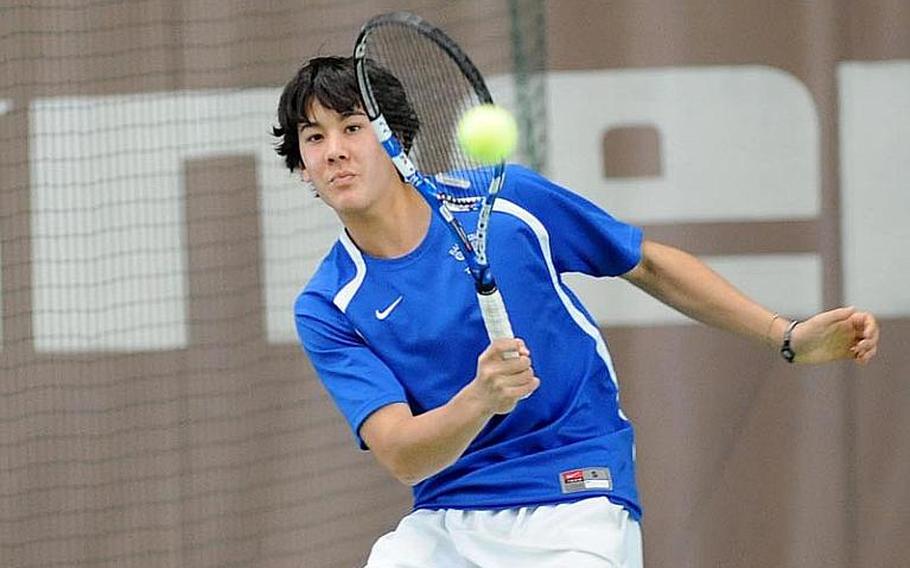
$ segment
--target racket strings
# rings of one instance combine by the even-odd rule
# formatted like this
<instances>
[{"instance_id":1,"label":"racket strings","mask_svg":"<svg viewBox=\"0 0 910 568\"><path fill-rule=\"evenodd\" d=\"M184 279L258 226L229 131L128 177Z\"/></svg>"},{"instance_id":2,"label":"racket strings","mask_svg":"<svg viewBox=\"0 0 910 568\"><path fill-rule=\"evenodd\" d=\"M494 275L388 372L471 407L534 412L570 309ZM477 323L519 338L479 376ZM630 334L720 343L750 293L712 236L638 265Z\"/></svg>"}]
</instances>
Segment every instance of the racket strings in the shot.
<instances>
[{"instance_id":1,"label":"racket strings","mask_svg":"<svg viewBox=\"0 0 910 568\"><path fill-rule=\"evenodd\" d=\"M418 169L434 179L444 201L454 209L471 209L477 207L486 193L491 175L490 171L464 153L457 140L458 123L464 112L482 102L473 85L449 53L432 40L416 30L403 26L390 25L373 30L365 54L367 59L393 75L403 86L409 102L419 121L419 129L416 133L406 125L396 124L395 115L402 115L401 100L377 100L380 110L407 149L410 145L409 157ZM371 83L374 93L382 90L382 83L376 81L371 73Z\"/></svg>"}]
</instances>

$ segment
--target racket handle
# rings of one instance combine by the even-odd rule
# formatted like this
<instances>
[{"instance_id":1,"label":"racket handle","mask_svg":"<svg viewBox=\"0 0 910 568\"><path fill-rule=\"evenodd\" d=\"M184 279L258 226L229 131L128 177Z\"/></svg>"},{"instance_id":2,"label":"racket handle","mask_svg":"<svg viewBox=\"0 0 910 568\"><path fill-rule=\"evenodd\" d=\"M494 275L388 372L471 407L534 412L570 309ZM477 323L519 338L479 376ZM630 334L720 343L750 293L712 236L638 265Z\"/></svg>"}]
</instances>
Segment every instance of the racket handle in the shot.
<instances>
[{"instance_id":1,"label":"racket handle","mask_svg":"<svg viewBox=\"0 0 910 568\"><path fill-rule=\"evenodd\" d=\"M490 341L503 338L514 338L514 334L512 330L506 309L499 290L494 288L491 292L477 293L483 319L487 330ZM504 358L517 358L518 354L516 350L504 353Z\"/></svg>"}]
</instances>

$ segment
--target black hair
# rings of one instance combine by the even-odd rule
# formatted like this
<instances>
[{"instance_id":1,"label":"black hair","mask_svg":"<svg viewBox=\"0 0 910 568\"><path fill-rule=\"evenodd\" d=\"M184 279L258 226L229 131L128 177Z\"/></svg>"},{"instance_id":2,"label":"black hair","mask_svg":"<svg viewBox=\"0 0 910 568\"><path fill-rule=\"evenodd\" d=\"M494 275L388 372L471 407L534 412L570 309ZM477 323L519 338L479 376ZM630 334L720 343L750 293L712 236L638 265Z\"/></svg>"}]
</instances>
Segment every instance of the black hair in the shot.
<instances>
[{"instance_id":1,"label":"black hair","mask_svg":"<svg viewBox=\"0 0 910 568\"><path fill-rule=\"evenodd\" d=\"M277 112L279 126L272 128L272 135L279 139L275 147L277 154L285 158L285 165L292 171L305 168L299 151L298 126L301 122L308 121L307 111L314 100L326 107L342 114L363 107L358 86L353 58L349 57L328 56L312 58L303 65L285 87L279 100ZM376 100L392 131L408 152L419 129L419 120L408 99L400 81L389 72L368 60L367 69Z\"/></svg>"}]
</instances>

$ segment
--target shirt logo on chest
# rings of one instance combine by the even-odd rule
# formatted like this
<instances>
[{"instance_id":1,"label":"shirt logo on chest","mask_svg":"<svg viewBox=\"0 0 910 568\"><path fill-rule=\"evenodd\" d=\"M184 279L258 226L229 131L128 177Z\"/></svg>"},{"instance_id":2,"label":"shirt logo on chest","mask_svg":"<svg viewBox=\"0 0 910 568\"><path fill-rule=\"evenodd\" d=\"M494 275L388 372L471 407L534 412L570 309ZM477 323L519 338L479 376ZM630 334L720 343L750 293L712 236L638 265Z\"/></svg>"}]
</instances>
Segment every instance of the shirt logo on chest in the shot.
<instances>
[{"instance_id":1,"label":"shirt logo on chest","mask_svg":"<svg viewBox=\"0 0 910 568\"><path fill-rule=\"evenodd\" d=\"M463 262L465 258L458 244L453 244L448 251L448 254L458 261Z\"/></svg>"},{"instance_id":2,"label":"shirt logo on chest","mask_svg":"<svg viewBox=\"0 0 910 568\"><path fill-rule=\"evenodd\" d=\"M465 262L465 256L459 245L456 243L451 245L450 249L448 250L448 254L454 259L459 262ZM476 243L477 241L475 232L467 235L472 247L476 248ZM466 266L464 268L464 272L470 275L470 268Z\"/></svg>"},{"instance_id":3,"label":"shirt logo on chest","mask_svg":"<svg viewBox=\"0 0 910 568\"><path fill-rule=\"evenodd\" d=\"M398 305L402 300L404 296L400 296L395 300L388 306L384 309L380 310L379 309L375 310L375 317L381 321L386 319Z\"/></svg>"}]
</instances>

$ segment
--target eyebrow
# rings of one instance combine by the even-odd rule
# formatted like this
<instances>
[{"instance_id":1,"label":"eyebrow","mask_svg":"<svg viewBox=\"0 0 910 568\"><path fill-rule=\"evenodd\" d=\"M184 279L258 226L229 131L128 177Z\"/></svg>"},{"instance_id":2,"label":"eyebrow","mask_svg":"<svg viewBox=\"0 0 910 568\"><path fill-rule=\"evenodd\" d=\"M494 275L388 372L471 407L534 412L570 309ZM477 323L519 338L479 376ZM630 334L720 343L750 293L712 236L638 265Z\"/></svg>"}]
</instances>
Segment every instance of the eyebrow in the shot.
<instances>
[{"instance_id":1,"label":"eyebrow","mask_svg":"<svg viewBox=\"0 0 910 568\"><path fill-rule=\"evenodd\" d=\"M340 113L339 113L344 120L352 116L362 116L367 117L366 113L362 110L358 109L354 109ZM319 123L315 121L311 121L305 117L299 121L297 125L298 130L310 127L318 127Z\"/></svg>"}]
</instances>

